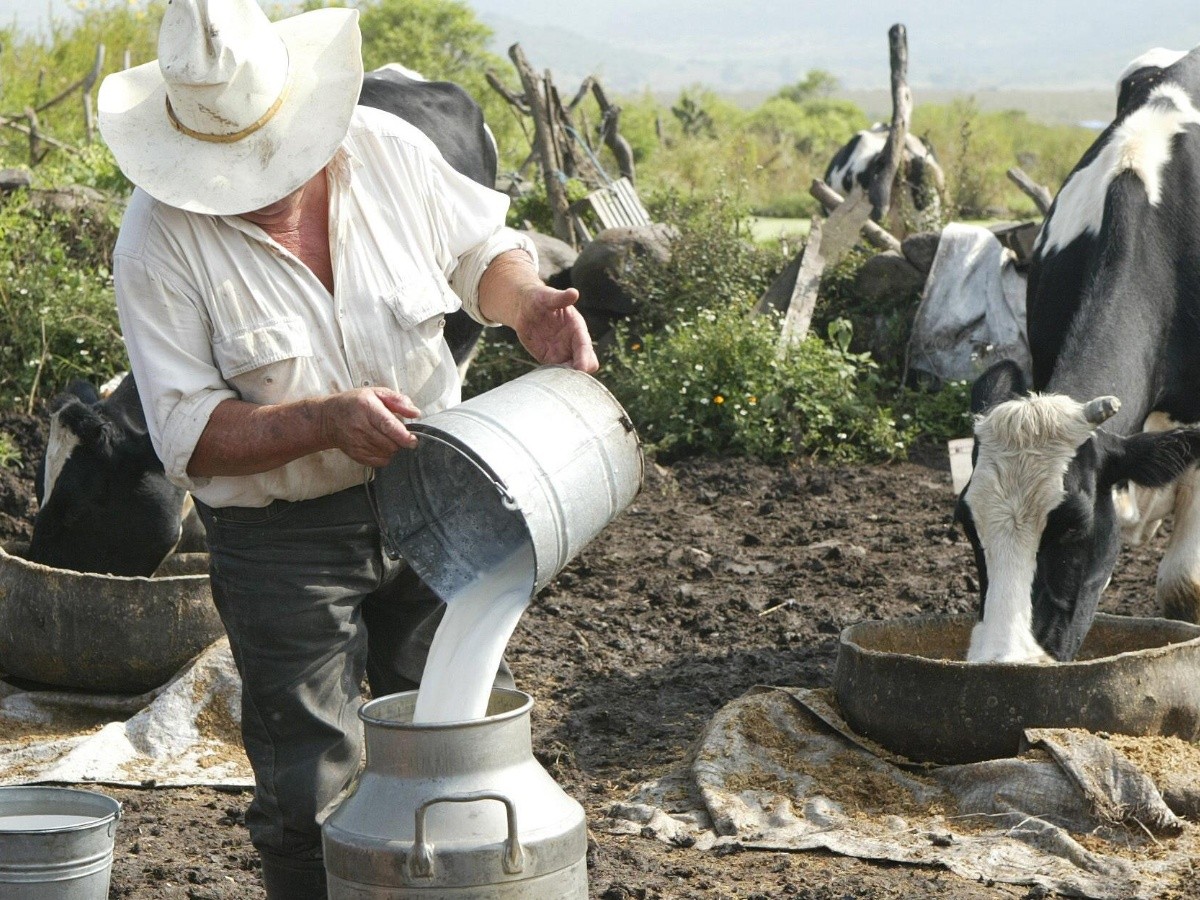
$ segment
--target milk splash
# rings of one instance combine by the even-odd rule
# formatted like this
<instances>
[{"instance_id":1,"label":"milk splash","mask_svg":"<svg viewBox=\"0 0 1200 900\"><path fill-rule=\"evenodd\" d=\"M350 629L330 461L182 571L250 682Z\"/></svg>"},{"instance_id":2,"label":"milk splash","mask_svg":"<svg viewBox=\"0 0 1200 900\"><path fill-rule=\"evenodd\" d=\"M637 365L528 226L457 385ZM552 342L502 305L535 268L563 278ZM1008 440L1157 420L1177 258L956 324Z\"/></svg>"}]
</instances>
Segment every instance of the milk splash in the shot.
<instances>
[{"instance_id":1,"label":"milk splash","mask_svg":"<svg viewBox=\"0 0 1200 900\"><path fill-rule=\"evenodd\" d=\"M526 543L499 565L484 573L446 599L447 609L431 644L411 721L416 725L466 721L485 717L496 673L511 635L524 611L530 603L536 565L532 545Z\"/></svg>"}]
</instances>

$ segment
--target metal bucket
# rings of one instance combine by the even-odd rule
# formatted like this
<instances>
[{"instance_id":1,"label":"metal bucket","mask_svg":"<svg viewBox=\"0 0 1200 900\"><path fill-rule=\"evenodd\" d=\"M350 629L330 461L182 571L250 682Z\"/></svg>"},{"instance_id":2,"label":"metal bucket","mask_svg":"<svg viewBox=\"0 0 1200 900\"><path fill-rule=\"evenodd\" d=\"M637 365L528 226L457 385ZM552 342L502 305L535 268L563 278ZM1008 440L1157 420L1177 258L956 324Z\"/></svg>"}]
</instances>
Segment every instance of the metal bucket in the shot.
<instances>
[{"instance_id":1,"label":"metal bucket","mask_svg":"<svg viewBox=\"0 0 1200 900\"><path fill-rule=\"evenodd\" d=\"M359 714L365 726L367 764L354 789L322 825L323 847L330 900L587 900L587 830L583 808L554 782L532 754L530 720L532 697L519 691L494 689L485 718L448 724L412 724L417 692L389 695L365 704Z\"/></svg>"},{"instance_id":2,"label":"metal bucket","mask_svg":"<svg viewBox=\"0 0 1200 900\"><path fill-rule=\"evenodd\" d=\"M535 564L529 591L530 597L550 580L636 496L642 482L643 462L638 438L624 410L601 383L584 373L562 366L545 366L447 410L429 416L407 426L420 439L416 450L396 453L390 464L376 472L373 491L388 553L405 559L419 576L445 599L486 573L497 571L520 549L531 547Z\"/></svg>"},{"instance_id":3,"label":"metal bucket","mask_svg":"<svg viewBox=\"0 0 1200 900\"><path fill-rule=\"evenodd\" d=\"M0 897L4 900L107 900L110 880L115 833L121 810L117 801L102 794L75 789L39 786L0 787Z\"/></svg>"}]
</instances>

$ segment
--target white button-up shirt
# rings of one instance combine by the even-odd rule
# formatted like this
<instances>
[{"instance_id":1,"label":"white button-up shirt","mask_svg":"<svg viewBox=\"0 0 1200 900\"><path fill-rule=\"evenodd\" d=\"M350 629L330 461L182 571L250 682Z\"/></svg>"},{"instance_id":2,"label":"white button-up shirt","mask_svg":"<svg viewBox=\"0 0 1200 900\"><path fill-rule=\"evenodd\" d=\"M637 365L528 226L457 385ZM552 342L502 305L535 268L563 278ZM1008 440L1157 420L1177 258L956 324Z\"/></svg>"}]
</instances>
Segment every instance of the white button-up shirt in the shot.
<instances>
[{"instance_id":1,"label":"white button-up shirt","mask_svg":"<svg viewBox=\"0 0 1200 900\"><path fill-rule=\"evenodd\" d=\"M485 324L478 305L478 285L485 268L499 253L520 248L537 258L528 238L503 226L509 198L457 174L419 130L389 113L358 107L343 145L328 166L329 230L335 289L332 296L308 267L258 227L237 216L210 216L171 208L137 189L129 202L114 253L114 273L120 321L154 446L169 478L211 506L263 506L276 499L297 500L326 495L364 481L370 471L336 449L313 454L259 475L189 477L187 464L215 406L230 397L261 405L292 401L373 385L399 390L427 415L459 402L461 384L443 333L444 315L460 307Z\"/></svg>"}]
</instances>

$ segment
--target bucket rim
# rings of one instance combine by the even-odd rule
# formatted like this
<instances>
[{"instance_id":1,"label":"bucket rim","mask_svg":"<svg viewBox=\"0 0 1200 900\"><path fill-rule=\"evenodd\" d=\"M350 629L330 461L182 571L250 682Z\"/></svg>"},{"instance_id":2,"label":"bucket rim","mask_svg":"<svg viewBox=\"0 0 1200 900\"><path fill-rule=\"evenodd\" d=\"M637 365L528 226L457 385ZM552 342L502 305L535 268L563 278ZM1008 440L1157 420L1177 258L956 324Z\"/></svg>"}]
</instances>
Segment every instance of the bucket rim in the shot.
<instances>
[{"instance_id":1,"label":"bucket rim","mask_svg":"<svg viewBox=\"0 0 1200 900\"><path fill-rule=\"evenodd\" d=\"M448 722L426 723L417 723L380 718L372 714L372 709L388 701L395 702L397 699L412 696L414 700L419 691L415 690L394 693L375 698L359 707L358 716L365 724L388 729L421 732L439 731L486 727L520 718L529 714L534 704L533 696L523 691L505 688L492 688L491 695L500 694L523 698L521 703L513 709L475 719L467 719Z\"/></svg>"},{"instance_id":2,"label":"bucket rim","mask_svg":"<svg viewBox=\"0 0 1200 900\"><path fill-rule=\"evenodd\" d=\"M44 785L0 785L0 816L4 813L5 794L15 793L40 794L57 797L61 799L84 798L109 807L109 812L96 815L87 821L73 824L36 828L0 829L0 834L7 835L58 833L93 829L119 820L123 811L121 803L114 798L100 792L74 788ZM76 815L90 815L90 813L72 813Z\"/></svg>"}]
</instances>

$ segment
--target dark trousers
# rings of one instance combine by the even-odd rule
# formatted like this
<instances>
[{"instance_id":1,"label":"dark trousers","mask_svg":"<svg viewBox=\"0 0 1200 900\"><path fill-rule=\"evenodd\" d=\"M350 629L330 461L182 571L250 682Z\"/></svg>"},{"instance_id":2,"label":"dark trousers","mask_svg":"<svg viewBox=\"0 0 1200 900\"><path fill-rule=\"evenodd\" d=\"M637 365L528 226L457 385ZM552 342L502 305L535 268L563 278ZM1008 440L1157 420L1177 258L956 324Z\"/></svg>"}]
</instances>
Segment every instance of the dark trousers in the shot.
<instances>
[{"instance_id":1,"label":"dark trousers","mask_svg":"<svg viewBox=\"0 0 1200 900\"><path fill-rule=\"evenodd\" d=\"M362 729L357 717L364 675L374 697L416 688L444 605L405 565L384 554L367 489L360 486L321 498L297 502L277 501L264 508L209 508L197 503L208 534L212 590L242 681L242 730L245 749L255 774L255 794L246 816L251 838L265 860L279 858L303 865L321 860L320 824L358 773L363 746ZM512 686L507 666L502 666L496 684Z\"/></svg>"}]
</instances>

